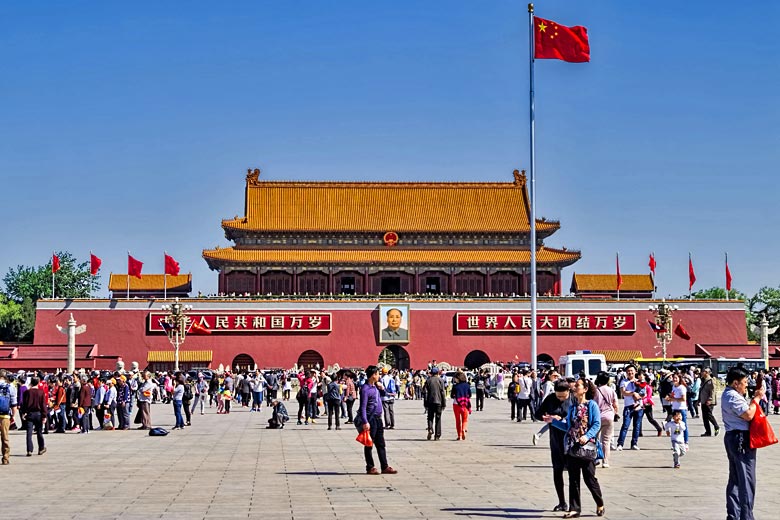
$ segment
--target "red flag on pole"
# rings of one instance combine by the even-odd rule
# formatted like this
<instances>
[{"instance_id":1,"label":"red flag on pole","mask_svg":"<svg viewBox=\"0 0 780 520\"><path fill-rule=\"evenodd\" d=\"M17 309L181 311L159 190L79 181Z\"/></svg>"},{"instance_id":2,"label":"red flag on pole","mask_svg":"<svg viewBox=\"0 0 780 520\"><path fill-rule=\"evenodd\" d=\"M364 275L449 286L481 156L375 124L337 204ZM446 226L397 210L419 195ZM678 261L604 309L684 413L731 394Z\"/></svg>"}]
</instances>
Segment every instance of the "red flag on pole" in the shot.
<instances>
[{"instance_id":1,"label":"red flag on pole","mask_svg":"<svg viewBox=\"0 0 780 520\"><path fill-rule=\"evenodd\" d=\"M190 333L198 335L210 335L212 331L208 328L204 327L197 322L193 321L191 326Z\"/></svg>"},{"instance_id":2,"label":"red flag on pole","mask_svg":"<svg viewBox=\"0 0 780 520\"><path fill-rule=\"evenodd\" d=\"M556 59L577 63L590 61L590 51L586 27L580 26L567 27L550 20L534 17L534 59Z\"/></svg>"},{"instance_id":3,"label":"red flag on pole","mask_svg":"<svg viewBox=\"0 0 780 520\"><path fill-rule=\"evenodd\" d=\"M616 277L617 291L619 291L622 285L623 281L623 279L620 271L619 260L619 256L620 255L616 254Z\"/></svg>"},{"instance_id":4,"label":"red flag on pole","mask_svg":"<svg viewBox=\"0 0 780 520\"><path fill-rule=\"evenodd\" d=\"M180 270L179 263L175 261L175 259L166 253L164 256L165 270L165 274L175 276L179 275Z\"/></svg>"},{"instance_id":5,"label":"red flag on pole","mask_svg":"<svg viewBox=\"0 0 780 520\"><path fill-rule=\"evenodd\" d=\"M732 276L729 268L728 261L728 256L726 255L725 273L726 277L726 288L727 292L731 290L732 286Z\"/></svg>"},{"instance_id":6,"label":"red flag on pole","mask_svg":"<svg viewBox=\"0 0 780 520\"><path fill-rule=\"evenodd\" d=\"M653 276L654 277L655 277L656 263L656 261L654 257L654 253L651 253L649 259L649 263L648 265Z\"/></svg>"},{"instance_id":7,"label":"red flag on pole","mask_svg":"<svg viewBox=\"0 0 780 520\"><path fill-rule=\"evenodd\" d=\"M52 272L53 274L59 271L61 267L60 265L60 261L59 257L55 254L53 254L52 257Z\"/></svg>"},{"instance_id":8,"label":"red flag on pole","mask_svg":"<svg viewBox=\"0 0 780 520\"><path fill-rule=\"evenodd\" d=\"M134 258L128 253L128 276L132 276L141 279L142 277L142 273L141 275L143 263Z\"/></svg>"},{"instance_id":9,"label":"red flag on pole","mask_svg":"<svg viewBox=\"0 0 780 520\"><path fill-rule=\"evenodd\" d=\"M687 331L685 330L681 324L678 324L674 330L674 333L681 338L685 340L689 340L692 338L691 337Z\"/></svg>"},{"instance_id":10,"label":"red flag on pole","mask_svg":"<svg viewBox=\"0 0 780 520\"><path fill-rule=\"evenodd\" d=\"M696 281L696 278L692 261L690 253L689 254L689 291L691 290Z\"/></svg>"},{"instance_id":11,"label":"red flag on pole","mask_svg":"<svg viewBox=\"0 0 780 520\"><path fill-rule=\"evenodd\" d=\"M90 273L92 276L96 276L102 264L102 260L94 254L90 253Z\"/></svg>"}]
</instances>

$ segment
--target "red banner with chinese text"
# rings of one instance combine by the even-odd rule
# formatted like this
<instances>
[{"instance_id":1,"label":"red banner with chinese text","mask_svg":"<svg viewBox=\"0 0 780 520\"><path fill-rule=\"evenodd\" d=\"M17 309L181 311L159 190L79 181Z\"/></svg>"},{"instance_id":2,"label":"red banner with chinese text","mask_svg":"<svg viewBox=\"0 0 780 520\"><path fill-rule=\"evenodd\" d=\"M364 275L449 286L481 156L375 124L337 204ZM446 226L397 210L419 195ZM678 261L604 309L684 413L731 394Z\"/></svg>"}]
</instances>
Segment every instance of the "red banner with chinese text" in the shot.
<instances>
[{"instance_id":1,"label":"red banner with chinese text","mask_svg":"<svg viewBox=\"0 0 780 520\"><path fill-rule=\"evenodd\" d=\"M636 315L632 313L538 313L537 318L537 332L575 332L579 333L622 332L634 332L636 328ZM530 314L524 313L456 313L456 332L526 332L531 330L531 319Z\"/></svg>"},{"instance_id":2,"label":"red banner with chinese text","mask_svg":"<svg viewBox=\"0 0 780 520\"><path fill-rule=\"evenodd\" d=\"M269 332L332 332L332 318L331 313L305 313L194 313L188 314L187 319L193 321L203 328L213 333L225 333L248 332L262 333ZM162 323L168 314L162 313L150 313L148 323L148 332L165 332Z\"/></svg>"}]
</instances>

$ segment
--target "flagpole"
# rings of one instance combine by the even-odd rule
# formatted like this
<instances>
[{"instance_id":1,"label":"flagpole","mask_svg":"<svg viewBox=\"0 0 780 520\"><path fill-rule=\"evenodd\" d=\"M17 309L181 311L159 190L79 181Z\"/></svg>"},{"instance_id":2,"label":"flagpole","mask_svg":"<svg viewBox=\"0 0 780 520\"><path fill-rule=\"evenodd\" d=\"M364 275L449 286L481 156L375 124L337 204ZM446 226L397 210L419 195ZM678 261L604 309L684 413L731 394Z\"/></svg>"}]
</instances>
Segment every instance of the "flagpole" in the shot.
<instances>
[{"instance_id":1,"label":"flagpole","mask_svg":"<svg viewBox=\"0 0 780 520\"><path fill-rule=\"evenodd\" d=\"M126 299L129 300L130 280L130 273L129 264L130 252L128 249L128 261L127 280L127 288Z\"/></svg>"},{"instance_id":2,"label":"flagpole","mask_svg":"<svg viewBox=\"0 0 780 520\"><path fill-rule=\"evenodd\" d=\"M728 280L726 280L726 301L729 301L729 295ZM726 272L728 272L728 254L729 253L725 252L725 262Z\"/></svg>"},{"instance_id":3,"label":"flagpole","mask_svg":"<svg viewBox=\"0 0 780 520\"><path fill-rule=\"evenodd\" d=\"M653 289L652 294L652 298L655 299L656 285L655 280L656 276L655 269L655 265L651 271L652 275ZM654 263L655 261L654 250L651 254L653 261Z\"/></svg>"},{"instance_id":4,"label":"flagpole","mask_svg":"<svg viewBox=\"0 0 780 520\"><path fill-rule=\"evenodd\" d=\"M619 267L619 252L616 252L616 273L617 295L617 301L620 301L620 295L621 279Z\"/></svg>"},{"instance_id":5,"label":"flagpole","mask_svg":"<svg viewBox=\"0 0 780 520\"><path fill-rule=\"evenodd\" d=\"M90 278L89 293L89 297L90 301L92 298L92 294L91 290L92 286L93 276L91 273L92 261L92 256L93 254L91 249L90 252L90 271L91 276Z\"/></svg>"},{"instance_id":6,"label":"flagpole","mask_svg":"<svg viewBox=\"0 0 780 520\"><path fill-rule=\"evenodd\" d=\"M529 23L529 80L530 84L529 93L530 115L530 175L529 179L530 185L529 189L530 201L530 226L531 296L531 366L534 371L537 367L537 266L536 243L536 224L535 211L536 207L535 194L535 124L534 65L534 49L535 45L533 16L534 10L533 3L528 3Z\"/></svg>"},{"instance_id":7,"label":"flagpole","mask_svg":"<svg viewBox=\"0 0 780 520\"><path fill-rule=\"evenodd\" d=\"M54 262L55 252L53 252L52 255L52 270L51 268L52 274L52 299L54 299L55 295L55 279Z\"/></svg>"},{"instance_id":8,"label":"flagpole","mask_svg":"<svg viewBox=\"0 0 780 520\"><path fill-rule=\"evenodd\" d=\"M167 257L167 251L164 251L164 300L167 300L167 266L165 260L166 255Z\"/></svg>"},{"instance_id":9,"label":"flagpole","mask_svg":"<svg viewBox=\"0 0 780 520\"><path fill-rule=\"evenodd\" d=\"M692 263L692 259L690 251L689 254L689 300L692 300L692 285L690 282L690 271Z\"/></svg>"}]
</instances>

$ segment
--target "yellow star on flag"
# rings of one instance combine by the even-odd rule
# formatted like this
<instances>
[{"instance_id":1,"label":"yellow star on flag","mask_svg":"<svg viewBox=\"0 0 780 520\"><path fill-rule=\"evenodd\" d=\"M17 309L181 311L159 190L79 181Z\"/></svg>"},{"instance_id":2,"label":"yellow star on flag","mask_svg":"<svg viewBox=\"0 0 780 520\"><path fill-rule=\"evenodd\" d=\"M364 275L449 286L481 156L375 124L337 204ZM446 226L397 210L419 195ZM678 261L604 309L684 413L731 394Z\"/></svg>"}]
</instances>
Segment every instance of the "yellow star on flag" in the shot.
<instances>
[{"instance_id":1,"label":"yellow star on flag","mask_svg":"<svg viewBox=\"0 0 780 520\"><path fill-rule=\"evenodd\" d=\"M543 22L539 25L539 30L542 32L544 32L547 27Z\"/></svg>"}]
</instances>

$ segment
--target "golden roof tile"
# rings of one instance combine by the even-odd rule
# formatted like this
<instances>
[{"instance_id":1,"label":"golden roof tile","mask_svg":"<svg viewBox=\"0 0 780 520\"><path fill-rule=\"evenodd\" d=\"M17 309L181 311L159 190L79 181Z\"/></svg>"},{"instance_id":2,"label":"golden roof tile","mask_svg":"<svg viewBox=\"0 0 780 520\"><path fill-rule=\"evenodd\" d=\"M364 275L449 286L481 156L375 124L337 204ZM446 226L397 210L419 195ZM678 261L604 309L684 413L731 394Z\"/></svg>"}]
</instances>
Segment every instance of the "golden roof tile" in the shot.
<instances>
[{"instance_id":1,"label":"golden roof tile","mask_svg":"<svg viewBox=\"0 0 780 520\"><path fill-rule=\"evenodd\" d=\"M222 220L223 228L259 232L387 232L502 232L513 233L529 231L529 204L525 175L515 171L515 182L503 183L476 182L472 183L380 182L319 182L259 181L259 169L247 174L246 195L246 217ZM550 233L560 228L559 222L537 219L537 231Z\"/></svg>"},{"instance_id":2,"label":"golden roof tile","mask_svg":"<svg viewBox=\"0 0 780 520\"><path fill-rule=\"evenodd\" d=\"M142 274L141 280L131 275L129 289L132 291L163 291L165 287L164 274ZM167 290L171 291L182 290L189 292L192 290L192 274L183 274L175 276L167 274ZM127 291L127 287L128 274L111 274L109 282L109 291L116 292Z\"/></svg>"},{"instance_id":3,"label":"golden roof tile","mask_svg":"<svg viewBox=\"0 0 780 520\"><path fill-rule=\"evenodd\" d=\"M601 291L610 291L615 292L617 289L617 274L578 274L574 273L572 283L572 292L578 292ZM622 274L622 278L623 282L620 289L621 291L642 292L650 292L654 291L654 283L651 274Z\"/></svg>"},{"instance_id":4,"label":"golden roof tile","mask_svg":"<svg viewBox=\"0 0 780 520\"><path fill-rule=\"evenodd\" d=\"M209 363L212 361L213 351L185 350L179 350L179 362L200 362ZM147 356L147 362L165 362L174 363L174 351L172 350L154 351L148 351Z\"/></svg>"},{"instance_id":5,"label":"golden roof tile","mask_svg":"<svg viewBox=\"0 0 780 520\"><path fill-rule=\"evenodd\" d=\"M415 249L391 247L356 249L239 249L230 247L203 251L203 258L211 265L229 264L298 265L459 265L469 264L484 265L525 265L530 263L530 250L496 249L483 248L477 249ZM542 247L537 252L537 262L541 265L568 265L578 260L581 255L579 251L563 250Z\"/></svg>"}]
</instances>

